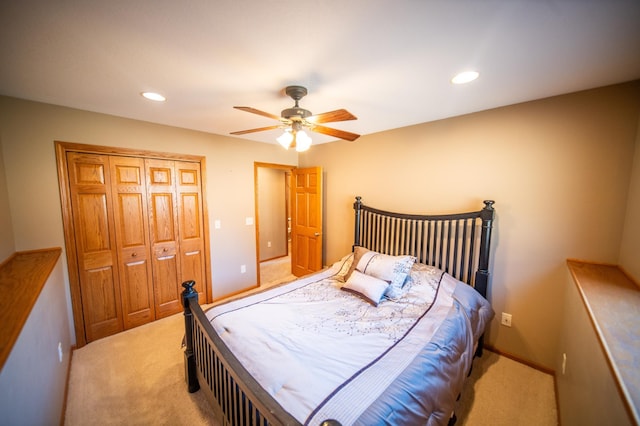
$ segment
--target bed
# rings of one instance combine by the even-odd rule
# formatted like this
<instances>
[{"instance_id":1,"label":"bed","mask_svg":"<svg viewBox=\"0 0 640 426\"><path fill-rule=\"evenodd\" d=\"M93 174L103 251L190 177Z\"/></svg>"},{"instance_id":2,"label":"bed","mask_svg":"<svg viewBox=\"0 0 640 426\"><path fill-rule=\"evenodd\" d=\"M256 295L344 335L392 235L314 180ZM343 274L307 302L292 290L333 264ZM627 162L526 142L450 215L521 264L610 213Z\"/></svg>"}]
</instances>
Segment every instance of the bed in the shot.
<instances>
[{"instance_id":1,"label":"bed","mask_svg":"<svg viewBox=\"0 0 640 426\"><path fill-rule=\"evenodd\" d=\"M321 271L285 284L214 306L206 312L198 305L194 281L183 282L183 298L185 324L185 376L189 392L204 391L222 425L288 425L407 424L446 425L455 422L454 405L472 365L473 357L482 355L484 330L495 314L486 298L489 279L489 262L494 214L493 201L486 201L479 211L441 215L423 215L395 213L366 206L360 197L355 198L354 242L351 253Z\"/></svg>"}]
</instances>

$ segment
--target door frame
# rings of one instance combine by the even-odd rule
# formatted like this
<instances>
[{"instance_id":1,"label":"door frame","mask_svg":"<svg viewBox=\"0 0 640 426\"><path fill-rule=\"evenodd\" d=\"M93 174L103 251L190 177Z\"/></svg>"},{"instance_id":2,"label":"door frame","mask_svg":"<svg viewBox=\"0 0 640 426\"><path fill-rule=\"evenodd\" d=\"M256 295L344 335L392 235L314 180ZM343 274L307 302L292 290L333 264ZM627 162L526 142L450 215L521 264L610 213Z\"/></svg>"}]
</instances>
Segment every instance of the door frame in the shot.
<instances>
[{"instance_id":1,"label":"door frame","mask_svg":"<svg viewBox=\"0 0 640 426\"><path fill-rule=\"evenodd\" d=\"M256 284L259 288L261 284L260 259L260 229L259 222L260 224L259 215L259 191L258 172L259 168L264 168L277 169L286 172L291 172L298 167L294 165L287 165L270 163L254 162L254 198L255 220L255 232L256 254ZM289 213L291 210L291 206L289 206ZM289 205L291 201L289 196Z\"/></svg>"},{"instance_id":2,"label":"door frame","mask_svg":"<svg viewBox=\"0 0 640 426\"><path fill-rule=\"evenodd\" d=\"M203 229L205 257L205 277L206 281L204 291L206 301L201 302L211 303L212 293L208 207L206 199L206 160L204 156L181 154L105 146L93 145L59 141L54 141L61 203L66 258L77 348L87 345L82 303L79 274L77 260L77 249L75 241L68 172L67 152L78 152L92 154L125 156L194 162L200 163L202 187Z\"/></svg>"}]
</instances>

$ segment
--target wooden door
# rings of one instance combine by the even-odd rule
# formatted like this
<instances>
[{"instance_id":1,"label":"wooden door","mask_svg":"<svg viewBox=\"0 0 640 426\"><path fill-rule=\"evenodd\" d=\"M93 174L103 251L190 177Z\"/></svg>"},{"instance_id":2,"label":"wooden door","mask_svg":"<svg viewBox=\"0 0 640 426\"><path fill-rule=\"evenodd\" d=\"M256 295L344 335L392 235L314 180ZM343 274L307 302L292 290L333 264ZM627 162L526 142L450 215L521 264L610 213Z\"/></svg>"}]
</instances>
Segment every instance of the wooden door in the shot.
<instances>
[{"instance_id":1,"label":"wooden door","mask_svg":"<svg viewBox=\"0 0 640 426\"><path fill-rule=\"evenodd\" d=\"M292 176L292 198L291 202L292 232L292 273L297 276L302 276L320 270L322 266L322 253L323 249L322 238L323 231L322 216L322 167L313 167L312 168L294 169Z\"/></svg>"},{"instance_id":2,"label":"wooden door","mask_svg":"<svg viewBox=\"0 0 640 426\"><path fill-rule=\"evenodd\" d=\"M69 279L76 340L79 347L97 339L182 310L180 297L182 281L193 279L197 280L201 303L211 302L208 224L204 181L205 166L203 157L171 154L55 141ZM188 248L181 253L181 244Z\"/></svg>"},{"instance_id":3,"label":"wooden door","mask_svg":"<svg viewBox=\"0 0 640 426\"><path fill-rule=\"evenodd\" d=\"M108 156L67 152L69 191L71 202L80 291L82 295L82 312L84 323L84 338L89 342L122 331L123 325L117 261L117 251L113 213Z\"/></svg>"},{"instance_id":4,"label":"wooden door","mask_svg":"<svg viewBox=\"0 0 640 426\"><path fill-rule=\"evenodd\" d=\"M155 320L155 313L151 260L148 227L147 200L144 159L133 157L110 156L109 160L110 164L118 261L124 328L127 329Z\"/></svg>"},{"instance_id":5,"label":"wooden door","mask_svg":"<svg viewBox=\"0 0 640 426\"><path fill-rule=\"evenodd\" d=\"M156 318L162 318L178 312L182 309L180 296L181 290L180 258L179 253L177 208L175 188L174 160L145 159L145 164L147 183L149 218L150 222L149 227L154 285L154 295Z\"/></svg>"},{"instance_id":6,"label":"wooden door","mask_svg":"<svg viewBox=\"0 0 640 426\"><path fill-rule=\"evenodd\" d=\"M202 198L201 172L199 163L175 161L176 190L178 205L178 211L180 258L180 283L190 280L196 281L196 288L199 293L199 301L203 302L207 300L207 288L205 276L205 246L203 208L204 202Z\"/></svg>"}]
</instances>

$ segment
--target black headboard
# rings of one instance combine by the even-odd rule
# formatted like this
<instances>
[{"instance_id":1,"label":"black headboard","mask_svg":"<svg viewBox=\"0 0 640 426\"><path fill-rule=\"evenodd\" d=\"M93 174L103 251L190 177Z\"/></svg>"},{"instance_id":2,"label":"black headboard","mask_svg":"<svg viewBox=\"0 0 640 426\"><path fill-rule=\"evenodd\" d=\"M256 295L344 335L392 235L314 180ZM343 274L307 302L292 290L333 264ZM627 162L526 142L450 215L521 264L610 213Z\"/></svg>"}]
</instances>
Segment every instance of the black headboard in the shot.
<instances>
[{"instance_id":1,"label":"black headboard","mask_svg":"<svg viewBox=\"0 0 640 426\"><path fill-rule=\"evenodd\" d=\"M423 215L396 213L377 209L363 205L361 197L357 196L354 204L355 220L354 246L361 246L384 254L395 255L411 255L416 257L418 262L434 266L447 272L456 278L474 287L486 299L489 270L488 271L492 228L495 211L493 207L494 201L490 200L484 201L485 206L480 211L439 215Z\"/></svg>"}]
</instances>

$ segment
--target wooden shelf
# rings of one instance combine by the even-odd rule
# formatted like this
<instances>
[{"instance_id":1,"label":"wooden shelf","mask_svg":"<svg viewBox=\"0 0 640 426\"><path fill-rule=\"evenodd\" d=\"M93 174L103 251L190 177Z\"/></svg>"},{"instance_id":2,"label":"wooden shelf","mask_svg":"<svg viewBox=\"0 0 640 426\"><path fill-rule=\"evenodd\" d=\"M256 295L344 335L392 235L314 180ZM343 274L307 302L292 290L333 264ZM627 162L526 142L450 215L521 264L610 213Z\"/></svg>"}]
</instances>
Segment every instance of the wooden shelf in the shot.
<instances>
[{"instance_id":1,"label":"wooden shelf","mask_svg":"<svg viewBox=\"0 0 640 426\"><path fill-rule=\"evenodd\" d=\"M576 260L568 260L567 263L608 361L630 416L639 425L640 391L640 335L640 287L616 265L590 263Z\"/></svg>"},{"instance_id":2,"label":"wooden shelf","mask_svg":"<svg viewBox=\"0 0 640 426\"><path fill-rule=\"evenodd\" d=\"M0 369L3 367L38 297L57 261L61 253L61 248L48 249L19 252L15 253L0 265L0 322L1 326L0 331Z\"/></svg>"}]
</instances>

